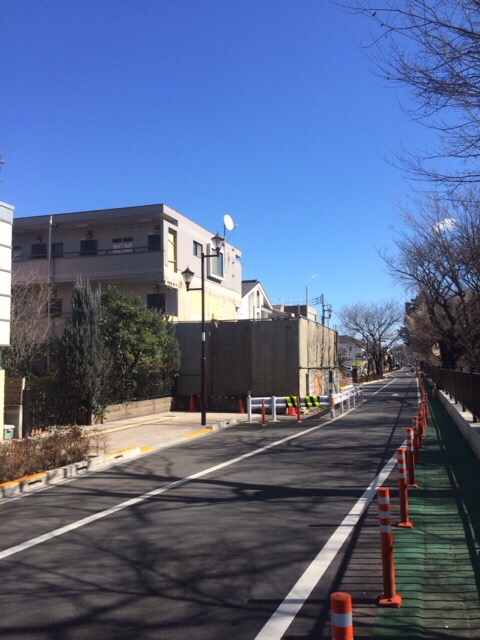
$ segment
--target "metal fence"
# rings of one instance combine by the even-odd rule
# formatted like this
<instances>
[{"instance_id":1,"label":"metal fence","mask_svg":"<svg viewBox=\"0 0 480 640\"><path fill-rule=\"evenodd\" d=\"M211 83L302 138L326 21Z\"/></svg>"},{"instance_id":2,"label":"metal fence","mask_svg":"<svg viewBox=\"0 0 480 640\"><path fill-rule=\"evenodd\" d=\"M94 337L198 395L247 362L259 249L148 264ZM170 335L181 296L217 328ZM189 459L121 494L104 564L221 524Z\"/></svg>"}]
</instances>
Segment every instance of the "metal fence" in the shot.
<instances>
[{"instance_id":1,"label":"metal fence","mask_svg":"<svg viewBox=\"0 0 480 640\"><path fill-rule=\"evenodd\" d=\"M29 436L32 430L39 428L46 431L51 427L73 425L79 423L79 409L77 400L65 386L55 380L48 380L43 383L25 389L23 393L23 436Z\"/></svg>"},{"instance_id":2,"label":"metal fence","mask_svg":"<svg viewBox=\"0 0 480 640\"><path fill-rule=\"evenodd\" d=\"M457 403L461 404L463 411L467 410L471 412L473 417L473 422L477 422L479 418L480 408L480 373L468 372L459 370L447 369L437 367L425 366L424 369L426 375L436 384L438 388L446 393Z\"/></svg>"},{"instance_id":3,"label":"metal fence","mask_svg":"<svg viewBox=\"0 0 480 640\"><path fill-rule=\"evenodd\" d=\"M90 404L86 398L82 403L72 388L53 378L47 378L28 384L23 393L23 434L28 437L33 429L47 430L53 426L83 425L88 424L90 419ZM147 374L135 378L132 385L115 389L111 387L108 396L104 399L106 404L120 404L171 396L173 382L158 374Z\"/></svg>"}]
</instances>

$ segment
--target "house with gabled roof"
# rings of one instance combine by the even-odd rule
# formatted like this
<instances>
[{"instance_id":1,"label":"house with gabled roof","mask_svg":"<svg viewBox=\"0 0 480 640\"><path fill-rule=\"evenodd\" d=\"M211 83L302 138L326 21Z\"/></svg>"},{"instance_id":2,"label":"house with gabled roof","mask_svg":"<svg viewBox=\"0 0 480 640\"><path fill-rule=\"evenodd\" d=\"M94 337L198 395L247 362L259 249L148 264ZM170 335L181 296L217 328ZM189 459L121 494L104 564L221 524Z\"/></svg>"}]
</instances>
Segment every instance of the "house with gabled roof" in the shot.
<instances>
[{"instance_id":1,"label":"house with gabled roof","mask_svg":"<svg viewBox=\"0 0 480 640\"><path fill-rule=\"evenodd\" d=\"M242 280L242 297L241 304L237 313L238 320L248 319L253 320L266 319L271 318L274 314L274 309L260 281L256 279L250 280Z\"/></svg>"}]
</instances>

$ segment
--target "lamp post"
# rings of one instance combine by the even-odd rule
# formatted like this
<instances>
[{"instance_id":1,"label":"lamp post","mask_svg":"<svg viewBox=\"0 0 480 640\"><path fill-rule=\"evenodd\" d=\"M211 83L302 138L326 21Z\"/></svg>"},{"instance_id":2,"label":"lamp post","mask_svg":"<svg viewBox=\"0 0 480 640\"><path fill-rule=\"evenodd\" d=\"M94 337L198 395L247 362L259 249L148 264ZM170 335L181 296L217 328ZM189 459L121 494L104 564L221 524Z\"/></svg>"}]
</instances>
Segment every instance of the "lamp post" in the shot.
<instances>
[{"instance_id":1,"label":"lamp post","mask_svg":"<svg viewBox=\"0 0 480 640\"><path fill-rule=\"evenodd\" d=\"M216 253L211 254L205 253L202 247L201 260L201 288L190 288L194 274L188 267L181 273L186 286L187 291L192 291L201 290L201 361L200 365L201 393L201 425L206 426L207 387L206 374L206 343L205 320L205 261L207 258L218 257L224 244L224 238L217 233L212 239L212 244Z\"/></svg>"}]
</instances>

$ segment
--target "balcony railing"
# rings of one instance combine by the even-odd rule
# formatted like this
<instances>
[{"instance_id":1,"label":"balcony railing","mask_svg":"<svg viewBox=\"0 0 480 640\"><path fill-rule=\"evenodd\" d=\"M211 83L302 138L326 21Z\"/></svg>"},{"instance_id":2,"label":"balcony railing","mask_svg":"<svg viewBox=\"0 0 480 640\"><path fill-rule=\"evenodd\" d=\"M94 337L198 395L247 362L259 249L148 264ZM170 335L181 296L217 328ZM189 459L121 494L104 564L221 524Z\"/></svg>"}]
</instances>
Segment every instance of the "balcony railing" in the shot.
<instances>
[{"instance_id":1,"label":"balcony railing","mask_svg":"<svg viewBox=\"0 0 480 640\"><path fill-rule=\"evenodd\" d=\"M163 259L165 253L161 250L153 250L145 246L125 249L113 249L81 251L64 253L60 255L52 256L51 265L51 271L49 275L49 262L46 256L15 256L13 260L13 269L14 279L18 282L48 282L50 275L55 282L66 282L75 281L78 275L93 280L99 280L121 278L153 277L159 280L163 279L164 268Z\"/></svg>"}]
</instances>

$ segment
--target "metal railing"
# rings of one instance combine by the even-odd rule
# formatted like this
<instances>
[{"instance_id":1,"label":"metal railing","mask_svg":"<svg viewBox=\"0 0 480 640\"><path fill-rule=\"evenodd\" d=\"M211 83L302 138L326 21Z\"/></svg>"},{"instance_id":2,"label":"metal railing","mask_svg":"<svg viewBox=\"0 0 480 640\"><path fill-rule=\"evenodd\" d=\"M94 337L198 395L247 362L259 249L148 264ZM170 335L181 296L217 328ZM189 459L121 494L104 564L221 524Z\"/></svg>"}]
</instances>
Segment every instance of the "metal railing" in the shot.
<instances>
[{"instance_id":1,"label":"metal railing","mask_svg":"<svg viewBox=\"0 0 480 640\"><path fill-rule=\"evenodd\" d=\"M52 260L59 260L63 258L68 258L81 257L119 255L123 255L135 253L157 253L162 252L162 248L143 246L136 246L138 247L99 249L87 249L75 251L52 254ZM24 255L16 254L12 257L12 262L20 262L32 260L35 261L48 259L48 254L46 250L45 253Z\"/></svg>"},{"instance_id":2,"label":"metal railing","mask_svg":"<svg viewBox=\"0 0 480 640\"><path fill-rule=\"evenodd\" d=\"M479 418L480 408L480 373L468 372L460 370L447 369L429 366L424 366L424 373L437 385L437 388L445 392L457 404L461 404L463 412L467 410L472 413L473 422L477 422Z\"/></svg>"},{"instance_id":3,"label":"metal railing","mask_svg":"<svg viewBox=\"0 0 480 640\"><path fill-rule=\"evenodd\" d=\"M315 406L328 407L331 413L331 417L335 417L336 413L336 408L339 407L341 413L354 407L359 403L363 401L363 387L361 385L344 390L335 394L331 393L327 395L311 396L307 397L316 399ZM287 396L281 397L273 396L253 397L248 393L247 400L247 407L248 421L251 422L253 411L261 411L263 406L268 413L272 415L272 421L276 421L277 413L277 409L286 410L288 406L287 398L295 398L295 407L299 401L301 408L312 408L306 397Z\"/></svg>"}]
</instances>

